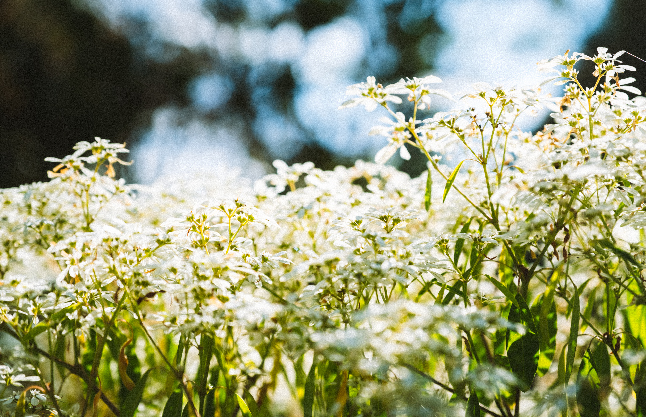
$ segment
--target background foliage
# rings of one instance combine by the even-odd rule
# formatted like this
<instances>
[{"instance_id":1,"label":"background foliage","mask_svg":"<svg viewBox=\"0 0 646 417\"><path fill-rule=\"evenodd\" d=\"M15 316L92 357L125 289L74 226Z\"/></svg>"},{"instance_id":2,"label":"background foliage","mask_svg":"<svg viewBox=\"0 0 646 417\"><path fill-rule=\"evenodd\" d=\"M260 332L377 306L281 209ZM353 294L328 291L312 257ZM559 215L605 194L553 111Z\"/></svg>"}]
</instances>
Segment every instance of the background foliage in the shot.
<instances>
[{"instance_id":1,"label":"background foliage","mask_svg":"<svg viewBox=\"0 0 646 417\"><path fill-rule=\"evenodd\" d=\"M180 109L175 122L185 126L198 114L202 123L234 126L242 132L229 142L239 140L252 157L268 165L276 157L286 159L288 163L314 161L318 167L330 169L340 163L350 166L357 157L371 157L370 148L348 156L324 145L330 138L303 124L295 114L294 96L300 87L290 66L282 64L260 64L244 57L234 59L216 54L204 47L191 48L169 42L159 42L150 47L155 25L136 13L115 26L93 6L100 3L75 0L51 2L35 0L21 1L7 0L0 4L0 94L3 98L0 108L0 186L7 187L45 179L46 166L42 160L48 156L63 157L76 142L99 136L136 148L154 123L156 109L170 107ZM374 74L387 82L393 82L403 76L419 75L433 69L438 48L447 40L436 11L443 1L403 1L362 2L383 13L384 21L365 21L365 26L376 25L383 38L371 40L370 55L349 78L346 85ZM281 23L293 24L306 35L342 17L358 13L360 3L329 0L310 0L290 1L288 10L264 19L246 5L258 3L227 0L202 2L216 20L236 28L243 26L274 28ZM625 49L641 57L646 56L646 49L637 29L643 25L645 8L640 2L617 0L599 32L588 40L583 52L592 53L598 44L614 50ZM190 95L192 79L215 69L233 82L233 89L225 109L200 110ZM282 125L291 144L271 147L265 139L265 121ZM413 153L416 162L401 167L415 176L424 169L423 161ZM543 1L539 7L567 11L567 1ZM384 59L383 48L394 50L401 59ZM279 148L300 150L292 155L275 154ZM185 29L199 32L200 24L185 24ZM122 174L131 180L135 177L131 171L122 170ZM161 32L174 32L177 28L167 25ZM355 135L366 130L358 126ZM268 6L257 6L270 11L270 1ZM161 146L171 148L172 142Z\"/></svg>"}]
</instances>

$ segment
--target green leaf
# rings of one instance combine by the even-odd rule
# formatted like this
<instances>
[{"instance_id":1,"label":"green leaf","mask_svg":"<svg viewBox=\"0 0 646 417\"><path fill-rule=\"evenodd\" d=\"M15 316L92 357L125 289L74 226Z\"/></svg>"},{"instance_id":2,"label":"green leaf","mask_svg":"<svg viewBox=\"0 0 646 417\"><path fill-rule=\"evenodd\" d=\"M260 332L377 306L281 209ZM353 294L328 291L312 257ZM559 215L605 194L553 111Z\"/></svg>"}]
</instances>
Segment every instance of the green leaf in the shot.
<instances>
[{"instance_id":1,"label":"green leaf","mask_svg":"<svg viewBox=\"0 0 646 417\"><path fill-rule=\"evenodd\" d=\"M581 362L577 379L578 390L577 391L576 398L580 417L599 417L601 410L601 403L599 398L598 381L596 373L588 359L584 357Z\"/></svg>"},{"instance_id":2,"label":"green leaf","mask_svg":"<svg viewBox=\"0 0 646 417\"><path fill-rule=\"evenodd\" d=\"M65 362L66 336L63 334L58 334L56 338L54 350L54 357L60 360L61 362ZM56 361L56 365L61 375L65 375L65 369L61 363L57 362Z\"/></svg>"},{"instance_id":3,"label":"green leaf","mask_svg":"<svg viewBox=\"0 0 646 417\"><path fill-rule=\"evenodd\" d=\"M236 393L238 404L242 413L243 417L253 417L246 402Z\"/></svg>"},{"instance_id":4,"label":"green leaf","mask_svg":"<svg viewBox=\"0 0 646 417\"><path fill-rule=\"evenodd\" d=\"M308 374L307 377L304 389L304 396L302 401L303 409L303 417L312 417L313 413L313 409L315 392L315 378L316 364L317 363L313 362Z\"/></svg>"},{"instance_id":5,"label":"green leaf","mask_svg":"<svg viewBox=\"0 0 646 417\"><path fill-rule=\"evenodd\" d=\"M494 334L493 341L492 339L493 344L494 356L503 357L506 351L508 346L507 342L508 336L508 329L502 326L497 328ZM499 312L501 316L507 318L510 310L510 305L504 305L500 308Z\"/></svg>"},{"instance_id":6,"label":"green leaf","mask_svg":"<svg viewBox=\"0 0 646 417\"><path fill-rule=\"evenodd\" d=\"M559 385L565 384L566 364L566 345L561 350L559 357L557 372L557 378L552 387L556 387Z\"/></svg>"},{"instance_id":7,"label":"green leaf","mask_svg":"<svg viewBox=\"0 0 646 417\"><path fill-rule=\"evenodd\" d=\"M510 165L509 168L513 168L517 170L522 174L525 174L525 172L521 167L514 165Z\"/></svg>"},{"instance_id":8,"label":"green leaf","mask_svg":"<svg viewBox=\"0 0 646 417\"><path fill-rule=\"evenodd\" d=\"M579 289L575 288L574 294L571 300L572 313L570 331L567 347L568 351L567 350L565 373L564 383L568 384L573 367L577 345L578 335L579 331L580 311Z\"/></svg>"},{"instance_id":9,"label":"green leaf","mask_svg":"<svg viewBox=\"0 0 646 417\"><path fill-rule=\"evenodd\" d=\"M640 340L643 345L646 345L646 305L632 304L634 305L628 305L625 309L624 316L629 325L630 330L632 334L636 339Z\"/></svg>"},{"instance_id":10,"label":"green leaf","mask_svg":"<svg viewBox=\"0 0 646 417\"><path fill-rule=\"evenodd\" d=\"M524 324L532 333L537 334L538 332L534 316L528 306L524 299L520 293L516 293L513 299L515 302L511 307L509 312L508 319L509 321ZM514 295L512 291L507 288L508 292L513 295ZM512 341L513 340L509 340L508 343Z\"/></svg>"},{"instance_id":11,"label":"green leaf","mask_svg":"<svg viewBox=\"0 0 646 417\"><path fill-rule=\"evenodd\" d=\"M88 373L91 372L93 364L95 357L95 353L97 353L101 356L103 352L96 352L97 346L97 335L95 330L89 330L89 337L86 343L86 347L85 351L81 354L81 362L84 367Z\"/></svg>"},{"instance_id":12,"label":"green leaf","mask_svg":"<svg viewBox=\"0 0 646 417\"><path fill-rule=\"evenodd\" d=\"M604 343L599 342L592 353L591 357L591 361L599 379L600 387L605 388L609 387L611 376L611 369L610 358L607 345Z\"/></svg>"},{"instance_id":13,"label":"green leaf","mask_svg":"<svg viewBox=\"0 0 646 417\"><path fill-rule=\"evenodd\" d=\"M617 294L613 288L613 286L609 280L606 284L606 289L605 293L606 297L605 301L606 305L606 325L609 333L615 327L614 322L617 306Z\"/></svg>"},{"instance_id":14,"label":"green leaf","mask_svg":"<svg viewBox=\"0 0 646 417\"><path fill-rule=\"evenodd\" d=\"M432 183L431 170L429 167L427 173L426 187L424 199L425 209L427 212L430 210L431 204L431 197Z\"/></svg>"},{"instance_id":15,"label":"green leaf","mask_svg":"<svg viewBox=\"0 0 646 417\"><path fill-rule=\"evenodd\" d=\"M210 335L203 333L201 335L199 347L199 365L195 383L195 388L200 398L200 409L203 409L207 391L207 385L211 359L213 355L214 347L214 340Z\"/></svg>"},{"instance_id":16,"label":"green leaf","mask_svg":"<svg viewBox=\"0 0 646 417\"><path fill-rule=\"evenodd\" d=\"M466 410L465 417L481 417L481 411L479 403L479 400L475 391L472 391L467 404Z\"/></svg>"},{"instance_id":17,"label":"green leaf","mask_svg":"<svg viewBox=\"0 0 646 417\"><path fill-rule=\"evenodd\" d=\"M557 317L556 306L554 302L554 285L555 281L552 281L551 285L548 286L544 294L539 297L535 306L539 310L538 314L539 318L538 323L538 335L540 348L540 352L537 372L539 377L545 375L550 367L555 354L557 327Z\"/></svg>"},{"instance_id":18,"label":"green leaf","mask_svg":"<svg viewBox=\"0 0 646 417\"><path fill-rule=\"evenodd\" d=\"M63 320L68 314L73 312L82 307L82 303L78 302L80 303L75 303L53 313L50 319L51 322L59 322Z\"/></svg>"},{"instance_id":19,"label":"green leaf","mask_svg":"<svg viewBox=\"0 0 646 417\"><path fill-rule=\"evenodd\" d=\"M256 416L256 417L260 416L267 417L267 407L260 407L254 398L249 391L246 391L244 395L244 399L249 409L251 414Z\"/></svg>"},{"instance_id":20,"label":"green leaf","mask_svg":"<svg viewBox=\"0 0 646 417\"><path fill-rule=\"evenodd\" d=\"M178 343L177 351L175 357L175 362L177 366L181 363L182 357L185 347L185 342L184 337L182 334Z\"/></svg>"},{"instance_id":21,"label":"green leaf","mask_svg":"<svg viewBox=\"0 0 646 417\"><path fill-rule=\"evenodd\" d=\"M589 321L591 320L592 313L596 304L595 302L596 298L596 294L599 287L595 287L591 289L587 299L586 305L582 314L583 318ZM584 332L587 327L584 321L581 325L580 332Z\"/></svg>"},{"instance_id":22,"label":"green leaf","mask_svg":"<svg viewBox=\"0 0 646 417\"><path fill-rule=\"evenodd\" d=\"M21 393L21 394L17 402L15 411L14 416L15 417L24 417L25 415L25 404L26 390Z\"/></svg>"},{"instance_id":23,"label":"green leaf","mask_svg":"<svg viewBox=\"0 0 646 417\"><path fill-rule=\"evenodd\" d=\"M457 266L459 259L465 240L464 238L459 238L456 242L456 243L454 251L454 264ZM460 231L460 233L464 234L468 232L472 219L473 218L469 218L466 224L464 224Z\"/></svg>"},{"instance_id":24,"label":"green leaf","mask_svg":"<svg viewBox=\"0 0 646 417\"><path fill-rule=\"evenodd\" d=\"M334 361L326 360L318 363L317 367L318 371L318 376L323 379L324 399L325 403L330 407L335 403L341 385L342 371L339 367L339 363Z\"/></svg>"},{"instance_id":25,"label":"green leaf","mask_svg":"<svg viewBox=\"0 0 646 417\"><path fill-rule=\"evenodd\" d=\"M41 322L34 326L25 334L24 339L25 341L29 341L33 340L36 336L42 333L48 329L49 325L45 322Z\"/></svg>"},{"instance_id":26,"label":"green leaf","mask_svg":"<svg viewBox=\"0 0 646 417\"><path fill-rule=\"evenodd\" d=\"M447 180L443 195L443 202L444 202L450 190L461 167L464 162L465 161L461 161L455 168Z\"/></svg>"},{"instance_id":27,"label":"green leaf","mask_svg":"<svg viewBox=\"0 0 646 417\"><path fill-rule=\"evenodd\" d=\"M602 239L594 242L600 246L605 248L609 250L627 263L629 263L641 268L644 268L634 257L632 254L620 248L615 245L608 239Z\"/></svg>"},{"instance_id":28,"label":"green leaf","mask_svg":"<svg viewBox=\"0 0 646 417\"><path fill-rule=\"evenodd\" d=\"M443 283L436 297L434 305L435 304L441 304L443 303L444 293L445 290L447 286L446 287L446 283Z\"/></svg>"},{"instance_id":29,"label":"green leaf","mask_svg":"<svg viewBox=\"0 0 646 417\"><path fill-rule=\"evenodd\" d=\"M553 347L555 343L556 327L556 307L554 301L554 288L549 285L545 292L539 301L540 310L538 332L540 347L542 351L546 350L550 347Z\"/></svg>"},{"instance_id":30,"label":"green leaf","mask_svg":"<svg viewBox=\"0 0 646 417\"><path fill-rule=\"evenodd\" d=\"M520 293L517 293L515 298L517 302L520 307L520 315L522 319L524 324L529 327L530 331L534 333L538 333L538 327L536 326L536 322L534 316L531 311L525 300Z\"/></svg>"},{"instance_id":31,"label":"green leaf","mask_svg":"<svg viewBox=\"0 0 646 417\"><path fill-rule=\"evenodd\" d=\"M451 301L455 295L460 295L459 288L463 285L463 281L459 280L457 280L457 281L454 285L449 288L449 292L448 293L445 297L442 302L443 305L448 305Z\"/></svg>"},{"instance_id":32,"label":"green leaf","mask_svg":"<svg viewBox=\"0 0 646 417\"><path fill-rule=\"evenodd\" d=\"M608 348L606 344L598 341L593 351L591 351L592 347L588 349L590 359L590 363L594 371L588 372L593 378L588 377L597 392L597 401L601 401L603 398L607 398L610 391L611 370L610 357L608 353Z\"/></svg>"},{"instance_id":33,"label":"green leaf","mask_svg":"<svg viewBox=\"0 0 646 417\"><path fill-rule=\"evenodd\" d=\"M215 397L216 389L214 388L207 393L206 401L205 404L203 417L215 417L216 408L215 405Z\"/></svg>"},{"instance_id":34,"label":"green leaf","mask_svg":"<svg viewBox=\"0 0 646 417\"><path fill-rule=\"evenodd\" d=\"M520 310L520 306L517 301L515 295L501 282L489 275L485 275L494 286L503 293L509 302L510 302L514 305Z\"/></svg>"},{"instance_id":35,"label":"green leaf","mask_svg":"<svg viewBox=\"0 0 646 417\"><path fill-rule=\"evenodd\" d=\"M514 373L521 382L520 389L524 392L530 388L537 370L538 362L539 343L538 338L534 333L527 333L510 345L507 354L510 366Z\"/></svg>"},{"instance_id":36,"label":"green leaf","mask_svg":"<svg viewBox=\"0 0 646 417\"><path fill-rule=\"evenodd\" d=\"M295 387L298 389L302 389L305 384L307 376L303 369L304 355L300 355L294 365L295 377Z\"/></svg>"},{"instance_id":37,"label":"green leaf","mask_svg":"<svg viewBox=\"0 0 646 417\"><path fill-rule=\"evenodd\" d=\"M646 417L646 359L641 361L641 362L636 371L635 376L635 385L634 383L636 398L636 412L639 417Z\"/></svg>"},{"instance_id":38,"label":"green leaf","mask_svg":"<svg viewBox=\"0 0 646 417\"><path fill-rule=\"evenodd\" d=\"M141 401L147 378L152 369L148 369L137 382L134 388L129 392L127 396L124 400L121 409L120 417L133 417L136 412L138 406Z\"/></svg>"},{"instance_id":39,"label":"green leaf","mask_svg":"<svg viewBox=\"0 0 646 417\"><path fill-rule=\"evenodd\" d=\"M108 346L108 349L113 359L118 362L119 359L120 349L122 345L126 338L122 338L115 333L115 328L109 330L109 335L104 343Z\"/></svg>"},{"instance_id":40,"label":"green leaf","mask_svg":"<svg viewBox=\"0 0 646 417\"><path fill-rule=\"evenodd\" d=\"M181 390L175 390L170 396L165 405L163 410L162 417L180 417L182 413L183 395Z\"/></svg>"}]
</instances>

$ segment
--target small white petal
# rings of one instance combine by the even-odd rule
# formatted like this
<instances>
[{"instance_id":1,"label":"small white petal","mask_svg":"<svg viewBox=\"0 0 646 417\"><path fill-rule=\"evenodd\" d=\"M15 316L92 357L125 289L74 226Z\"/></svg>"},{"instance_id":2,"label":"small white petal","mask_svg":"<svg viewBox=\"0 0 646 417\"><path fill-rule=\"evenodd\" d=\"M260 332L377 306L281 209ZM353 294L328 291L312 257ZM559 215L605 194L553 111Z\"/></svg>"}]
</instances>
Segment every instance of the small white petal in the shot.
<instances>
[{"instance_id":1,"label":"small white petal","mask_svg":"<svg viewBox=\"0 0 646 417\"><path fill-rule=\"evenodd\" d=\"M409 152L406 147L402 145L400 148L400 157L405 160L410 160L411 156Z\"/></svg>"},{"instance_id":2,"label":"small white petal","mask_svg":"<svg viewBox=\"0 0 646 417\"><path fill-rule=\"evenodd\" d=\"M433 75L429 75L418 80L419 83L422 84L436 83L440 83L443 81L438 77Z\"/></svg>"},{"instance_id":3,"label":"small white petal","mask_svg":"<svg viewBox=\"0 0 646 417\"><path fill-rule=\"evenodd\" d=\"M375 162L379 164L383 164L385 163L393 156L397 149L395 145L391 143L385 147L378 151L375 157Z\"/></svg>"}]
</instances>

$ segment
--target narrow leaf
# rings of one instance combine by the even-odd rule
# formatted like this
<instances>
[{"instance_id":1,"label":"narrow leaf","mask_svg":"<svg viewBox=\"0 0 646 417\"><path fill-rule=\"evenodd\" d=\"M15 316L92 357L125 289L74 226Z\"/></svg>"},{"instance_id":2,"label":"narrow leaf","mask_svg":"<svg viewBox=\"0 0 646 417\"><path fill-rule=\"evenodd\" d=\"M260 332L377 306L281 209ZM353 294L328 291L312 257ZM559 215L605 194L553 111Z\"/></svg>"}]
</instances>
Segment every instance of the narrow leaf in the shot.
<instances>
[{"instance_id":1,"label":"narrow leaf","mask_svg":"<svg viewBox=\"0 0 646 417\"><path fill-rule=\"evenodd\" d=\"M65 350L66 344L65 335L59 334L57 335L54 350L54 357L58 359L62 362L66 361L65 360ZM61 375L64 375L65 369L57 360L56 365Z\"/></svg>"},{"instance_id":2,"label":"narrow leaf","mask_svg":"<svg viewBox=\"0 0 646 417\"><path fill-rule=\"evenodd\" d=\"M509 302L510 302L518 308L520 309L520 305L518 303L514 294L501 282L489 275L485 275L494 286L503 293Z\"/></svg>"},{"instance_id":3,"label":"narrow leaf","mask_svg":"<svg viewBox=\"0 0 646 417\"><path fill-rule=\"evenodd\" d=\"M538 313L538 335L540 348L537 375L542 376L548 372L554 358L556 346L557 322L557 317L556 306L553 299L554 295L554 286L550 285L545 292L539 299L536 308L540 309Z\"/></svg>"},{"instance_id":4,"label":"narrow leaf","mask_svg":"<svg viewBox=\"0 0 646 417\"><path fill-rule=\"evenodd\" d=\"M212 388L207 394L204 410L203 417L215 417L216 409L215 398L216 388Z\"/></svg>"},{"instance_id":5,"label":"narrow leaf","mask_svg":"<svg viewBox=\"0 0 646 417\"><path fill-rule=\"evenodd\" d=\"M443 202L444 202L447 196L449 191L453 185L453 184L458 173L464 161L461 161L455 168L447 180L443 195Z\"/></svg>"},{"instance_id":6,"label":"narrow leaf","mask_svg":"<svg viewBox=\"0 0 646 417\"><path fill-rule=\"evenodd\" d=\"M561 350L559 357L557 372L557 378L553 385L553 387L560 385L565 384L566 364L566 345Z\"/></svg>"},{"instance_id":7,"label":"narrow leaf","mask_svg":"<svg viewBox=\"0 0 646 417\"><path fill-rule=\"evenodd\" d=\"M596 373L585 356L581 362L577 379L578 390L576 396L577 403L580 417L599 417L601 410L601 405L599 397L598 380L595 375Z\"/></svg>"},{"instance_id":8,"label":"narrow leaf","mask_svg":"<svg viewBox=\"0 0 646 417\"><path fill-rule=\"evenodd\" d=\"M517 377L522 382L520 389L524 392L530 388L537 370L538 362L539 343L538 338L534 333L527 333L519 339L512 343L507 352L509 363L512 370Z\"/></svg>"},{"instance_id":9,"label":"narrow leaf","mask_svg":"<svg viewBox=\"0 0 646 417\"><path fill-rule=\"evenodd\" d=\"M592 288L587 298L586 305L582 314L582 317L588 321L591 319L594 308L597 304L595 303L598 287L594 287L596 288ZM580 327L580 332L584 332L587 327L584 320Z\"/></svg>"},{"instance_id":10,"label":"narrow leaf","mask_svg":"<svg viewBox=\"0 0 646 417\"><path fill-rule=\"evenodd\" d=\"M261 408L256 401L249 391L246 391L244 397L246 403L250 411L251 415L260 416L266 416L267 412L267 407Z\"/></svg>"},{"instance_id":11,"label":"narrow leaf","mask_svg":"<svg viewBox=\"0 0 646 417\"><path fill-rule=\"evenodd\" d=\"M575 286L575 290L571 301L572 313L569 339L567 346L568 351L567 352L565 374L565 378L564 383L567 384L569 380L573 367L577 345L578 334L579 332L580 310L579 290Z\"/></svg>"},{"instance_id":12,"label":"narrow leaf","mask_svg":"<svg viewBox=\"0 0 646 417\"><path fill-rule=\"evenodd\" d=\"M436 297L434 305L435 304L442 304L443 302L444 292L446 288L446 284L444 282L441 287Z\"/></svg>"},{"instance_id":13,"label":"narrow leaf","mask_svg":"<svg viewBox=\"0 0 646 417\"><path fill-rule=\"evenodd\" d=\"M424 199L425 209L428 213L429 209L430 211L431 203L432 179L431 174L431 170L429 167L427 173L426 187Z\"/></svg>"},{"instance_id":14,"label":"narrow leaf","mask_svg":"<svg viewBox=\"0 0 646 417\"><path fill-rule=\"evenodd\" d=\"M241 395L236 394L238 404L242 413L243 417L253 417L246 402L239 396Z\"/></svg>"},{"instance_id":15,"label":"narrow leaf","mask_svg":"<svg viewBox=\"0 0 646 417\"><path fill-rule=\"evenodd\" d=\"M538 328L534 316L528 306L525 300L520 293L517 293L515 298L517 302L520 307L520 315L522 319L524 324L529 327L530 331L534 333L538 333Z\"/></svg>"},{"instance_id":16,"label":"narrow leaf","mask_svg":"<svg viewBox=\"0 0 646 417\"><path fill-rule=\"evenodd\" d=\"M337 417L344 417L343 411L345 407L346 403L348 399L348 380L349 372L346 370L344 370L341 375L341 379L335 402L335 406L337 407Z\"/></svg>"},{"instance_id":17,"label":"narrow leaf","mask_svg":"<svg viewBox=\"0 0 646 417\"><path fill-rule=\"evenodd\" d=\"M121 380L126 389L130 391L135 388L135 384L127 373L127 369L129 364L128 358L125 352L126 347L133 341L132 336L121 346L119 355L118 364L118 369Z\"/></svg>"},{"instance_id":18,"label":"narrow leaf","mask_svg":"<svg viewBox=\"0 0 646 417\"><path fill-rule=\"evenodd\" d=\"M635 258L632 254L620 248L613 244L609 239L603 239L596 242L597 243L604 248L608 249L616 255L627 263L629 263L641 268L643 267Z\"/></svg>"},{"instance_id":19,"label":"narrow leaf","mask_svg":"<svg viewBox=\"0 0 646 417\"><path fill-rule=\"evenodd\" d=\"M646 359L643 359L637 369L635 376L635 382L634 386L636 397L636 410L638 417L646 417Z\"/></svg>"},{"instance_id":20,"label":"narrow leaf","mask_svg":"<svg viewBox=\"0 0 646 417\"><path fill-rule=\"evenodd\" d=\"M455 295L460 295L459 289L463 284L464 283L460 280L456 280L458 281L452 286L448 289L448 293L445 297L442 302L443 305L447 305L451 302Z\"/></svg>"},{"instance_id":21,"label":"narrow leaf","mask_svg":"<svg viewBox=\"0 0 646 417\"><path fill-rule=\"evenodd\" d=\"M646 305L633 304L626 307L624 315L626 321L629 325L632 335L637 339L641 341L642 345L646 345Z\"/></svg>"},{"instance_id":22,"label":"narrow leaf","mask_svg":"<svg viewBox=\"0 0 646 417\"><path fill-rule=\"evenodd\" d=\"M25 404L26 390L21 393L21 394L17 402L15 411L14 416L15 417L24 417L25 415Z\"/></svg>"},{"instance_id":23,"label":"narrow leaf","mask_svg":"<svg viewBox=\"0 0 646 417\"><path fill-rule=\"evenodd\" d=\"M472 391L467 404L465 417L481 417L481 410L479 404L479 400L475 391Z\"/></svg>"},{"instance_id":24,"label":"narrow leaf","mask_svg":"<svg viewBox=\"0 0 646 417\"><path fill-rule=\"evenodd\" d=\"M182 411L183 399L183 395L181 390L175 390L170 396L165 405L163 410L162 417L177 417L181 415Z\"/></svg>"},{"instance_id":25,"label":"narrow leaf","mask_svg":"<svg viewBox=\"0 0 646 417\"><path fill-rule=\"evenodd\" d=\"M553 331L551 324L552 324L548 317L554 305L554 289L555 281L554 279L546 289L540 301L540 307L538 331L540 346L542 351L547 349L550 344L551 335ZM556 324L554 320L554 329L556 328Z\"/></svg>"},{"instance_id":26,"label":"narrow leaf","mask_svg":"<svg viewBox=\"0 0 646 417\"><path fill-rule=\"evenodd\" d=\"M457 265L464 243L465 239L463 238L459 238L456 242L454 253L454 264ZM460 233L463 234L467 233L469 229L472 219L473 218L469 218L469 219L465 225L461 228Z\"/></svg>"},{"instance_id":27,"label":"narrow leaf","mask_svg":"<svg viewBox=\"0 0 646 417\"><path fill-rule=\"evenodd\" d=\"M179 340L176 354L175 358L175 362L177 366L181 363L183 352L185 348L185 343L184 336L182 335Z\"/></svg>"},{"instance_id":28,"label":"narrow leaf","mask_svg":"<svg viewBox=\"0 0 646 417\"><path fill-rule=\"evenodd\" d=\"M610 358L606 344L599 342L595 348L591 355L591 361L599 379L599 383L600 389L606 389L610 386L611 373L611 369Z\"/></svg>"},{"instance_id":29,"label":"narrow leaf","mask_svg":"<svg viewBox=\"0 0 646 417\"><path fill-rule=\"evenodd\" d=\"M303 389L307 378L307 375L303 369L304 355L300 355L296 361L294 368L295 374L295 387L298 389Z\"/></svg>"},{"instance_id":30,"label":"narrow leaf","mask_svg":"<svg viewBox=\"0 0 646 417\"><path fill-rule=\"evenodd\" d=\"M127 395L122 405L121 410L120 417L133 417L136 411L138 406L141 401L147 378L151 370L152 369L147 370L138 381L134 387Z\"/></svg>"},{"instance_id":31,"label":"narrow leaf","mask_svg":"<svg viewBox=\"0 0 646 417\"><path fill-rule=\"evenodd\" d=\"M25 341L29 341L33 340L36 336L42 333L48 329L48 324L44 322L41 322L34 326L25 334L24 339Z\"/></svg>"},{"instance_id":32,"label":"narrow leaf","mask_svg":"<svg viewBox=\"0 0 646 417\"><path fill-rule=\"evenodd\" d=\"M61 309L52 314L51 318L51 322L58 322L63 320L68 314L73 312L80 308L82 305L82 303L75 303Z\"/></svg>"},{"instance_id":33,"label":"narrow leaf","mask_svg":"<svg viewBox=\"0 0 646 417\"><path fill-rule=\"evenodd\" d=\"M214 340L210 335L203 333L201 336L199 348L199 363L198 372L196 377L195 388L200 398L200 408L203 408L204 403L207 391L207 385L211 359L213 354L214 346Z\"/></svg>"},{"instance_id":34,"label":"narrow leaf","mask_svg":"<svg viewBox=\"0 0 646 417\"><path fill-rule=\"evenodd\" d=\"M306 379L304 390L304 396L302 401L303 409L303 417L313 417L313 410L315 391L315 378L316 364L317 363L313 362Z\"/></svg>"}]
</instances>

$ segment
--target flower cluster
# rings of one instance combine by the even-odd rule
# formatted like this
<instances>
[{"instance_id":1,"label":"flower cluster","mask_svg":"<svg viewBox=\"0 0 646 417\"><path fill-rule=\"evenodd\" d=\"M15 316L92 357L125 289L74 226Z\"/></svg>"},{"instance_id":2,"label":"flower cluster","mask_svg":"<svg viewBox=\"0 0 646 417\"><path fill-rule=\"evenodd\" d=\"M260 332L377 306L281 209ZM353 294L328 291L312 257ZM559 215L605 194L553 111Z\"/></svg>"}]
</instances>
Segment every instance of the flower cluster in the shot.
<instances>
[{"instance_id":1,"label":"flower cluster","mask_svg":"<svg viewBox=\"0 0 646 417\"><path fill-rule=\"evenodd\" d=\"M48 182L1 190L0 255L0 398L4 415L152 415L233 416L304 415L308 416L477 415L639 414L646 412L646 299L644 227L646 223L646 103L620 74L631 69L601 47L595 57L565 54L545 63L565 85L564 98L544 97L539 90L477 84L473 92L460 99L460 109L419 118L417 112L430 109L430 96L451 96L428 85L441 81L434 76L406 79L385 87L372 78L347 90L353 97L344 106L364 105L369 111L380 107L392 117L371 132L388 138L375 163L364 162L326 172L308 164L273 163L277 171L252 185L236 179L209 178L189 184L168 182L148 187L128 185L116 178L115 166L126 147L101 139L78 143L75 154L56 160ZM383 163L398 151L405 160L416 147L428 160L428 171L415 179ZM553 110L553 123L535 135L516 129L518 117L544 106ZM576 66L579 61L592 61L597 83L588 89L579 84ZM413 112L390 108L408 102Z\"/></svg>"}]
</instances>

